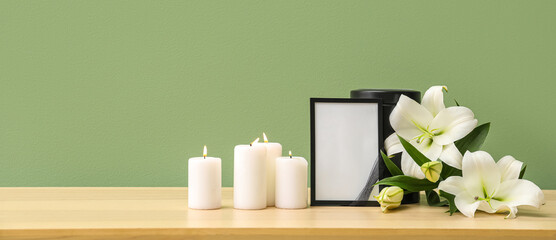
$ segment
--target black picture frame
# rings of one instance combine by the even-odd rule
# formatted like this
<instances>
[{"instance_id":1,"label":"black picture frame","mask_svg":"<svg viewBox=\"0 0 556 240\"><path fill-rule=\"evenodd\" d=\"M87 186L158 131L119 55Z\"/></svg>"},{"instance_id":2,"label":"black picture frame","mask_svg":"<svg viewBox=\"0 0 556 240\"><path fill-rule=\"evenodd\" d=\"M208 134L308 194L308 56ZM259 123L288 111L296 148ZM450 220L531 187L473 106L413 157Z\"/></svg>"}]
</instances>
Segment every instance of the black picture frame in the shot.
<instances>
[{"instance_id":1,"label":"black picture frame","mask_svg":"<svg viewBox=\"0 0 556 240\"><path fill-rule=\"evenodd\" d=\"M377 148L378 157L369 161L382 161L380 154L380 150L383 149L383 122L382 118L383 114L382 99L362 99L340 98L311 98L310 101L311 152L311 164L310 168L311 174L310 181L311 179L311 188L310 205L313 206L379 206L378 201L368 200L361 201L356 199L352 201L345 200L321 200L317 199L316 188L317 190L316 173L316 163L318 160L316 154L316 134L315 123L317 119L315 119L315 105L319 103L372 103L377 104L377 125L376 134L372 133L373 135L377 135L378 149ZM375 162L375 170L369 169L369 173L376 172L378 175L378 180L383 178L381 169L382 167L379 162ZM368 186L367 184L364 189Z\"/></svg>"}]
</instances>

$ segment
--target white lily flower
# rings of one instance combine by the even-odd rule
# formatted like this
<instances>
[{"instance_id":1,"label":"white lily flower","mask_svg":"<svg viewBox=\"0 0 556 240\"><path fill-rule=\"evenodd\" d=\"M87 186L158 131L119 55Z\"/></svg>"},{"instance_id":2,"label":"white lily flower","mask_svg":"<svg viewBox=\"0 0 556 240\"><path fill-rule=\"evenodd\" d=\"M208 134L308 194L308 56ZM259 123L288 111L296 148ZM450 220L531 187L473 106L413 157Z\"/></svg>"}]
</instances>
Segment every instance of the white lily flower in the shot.
<instances>
[{"instance_id":1,"label":"white lily flower","mask_svg":"<svg viewBox=\"0 0 556 240\"><path fill-rule=\"evenodd\" d=\"M404 150L396 134L407 140L428 158L432 161L441 160L451 166L456 168L461 169L462 156L454 142L464 137L472 131L476 126L478 121L471 110L465 107L457 106L446 108L443 99L443 90L447 90L446 86L433 86L426 91L423 97L422 104L420 104L406 96L402 95L390 116L390 122L395 133L389 136L385 141L385 146L388 156L402 151L402 170L405 175L411 176L422 179L425 177L420 168Z\"/></svg>"},{"instance_id":2,"label":"white lily flower","mask_svg":"<svg viewBox=\"0 0 556 240\"><path fill-rule=\"evenodd\" d=\"M491 156L491 155L483 151L465 152L462 163L463 167L462 171L463 177L451 176L439 184L439 189L448 193L455 195L455 204L458 210L467 217L473 217L476 209L490 213L501 212L508 212L507 218L516 218L517 206L527 205L539 208L544 202L544 194L538 186L528 180L518 179L523 163L510 156L503 157L497 164Z\"/></svg>"}]
</instances>

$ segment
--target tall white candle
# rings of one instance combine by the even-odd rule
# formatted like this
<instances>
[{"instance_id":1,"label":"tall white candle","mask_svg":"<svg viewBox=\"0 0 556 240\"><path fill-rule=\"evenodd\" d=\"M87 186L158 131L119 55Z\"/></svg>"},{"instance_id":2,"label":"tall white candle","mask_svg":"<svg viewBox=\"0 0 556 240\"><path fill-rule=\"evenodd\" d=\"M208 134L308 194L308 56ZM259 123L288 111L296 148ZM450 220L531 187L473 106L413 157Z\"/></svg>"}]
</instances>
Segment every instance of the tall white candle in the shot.
<instances>
[{"instance_id":1,"label":"tall white candle","mask_svg":"<svg viewBox=\"0 0 556 240\"><path fill-rule=\"evenodd\" d=\"M308 199L307 176L307 169L308 163L303 157L293 157L289 151L289 157L281 157L276 159L276 201L275 203L277 208L293 209L306 208Z\"/></svg>"},{"instance_id":2,"label":"tall white candle","mask_svg":"<svg viewBox=\"0 0 556 240\"><path fill-rule=\"evenodd\" d=\"M221 158L207 157L207 149L205 145L203 153L203 157L190 158L188 162L188 207L194 209L217 209L221 207Z\"/></svg>"},{"instance_id":3,"label":"tall white candle","mask_svg":"<svg viewBox=\"0 0 556 240\"><path fill-rule=\"evenodd\" d=\"M282 156L282 147L280 143L267 142L269 141L265 133L263 133L264 144L267 150L266 155L267 167L266 165L267 183L267 206L275 206L275 191L276 161L277 158Z\"/></svg>"},{"instance_id":4,"label":"tall white candle","mask_svg":"<svg viewBox=\"0 0 556 240\"><path fill-rule=\"evenodd\" d=\"M262 209L266 208L267 201L266 184L266 146L262 144L258 144L259 139L257 138L252 144L246 145L237 145L234 149L234 208L239 209Z\"/></svg>"}]
</instances>

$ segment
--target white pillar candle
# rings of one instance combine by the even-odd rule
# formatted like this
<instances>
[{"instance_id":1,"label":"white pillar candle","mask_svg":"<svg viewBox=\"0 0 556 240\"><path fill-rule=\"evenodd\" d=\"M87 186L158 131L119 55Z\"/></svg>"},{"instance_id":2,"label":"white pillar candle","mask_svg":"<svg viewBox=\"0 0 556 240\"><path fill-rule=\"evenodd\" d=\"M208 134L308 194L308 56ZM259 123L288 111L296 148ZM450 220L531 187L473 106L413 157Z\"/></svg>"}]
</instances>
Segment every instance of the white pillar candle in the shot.
<instances>
[{"instance_id":1,"label":"white pillar candle","mask_svg":"<svg viewBox=\"0 0 556 240\"><path fill-rule=\"evenodd\" d=\"M207 157L207 151L206 146L204 148L203 157L190 158L188 162L188 207L194 209L217 209L221 207L221 158Z\"/></svg>"},{"instance_id":2,"label":"white pillar candle","mask_svg":"<svg viewBox=\"0 0 556 240\"><path fill-rule=\"evenodd\" d=\"M266 208L267 201L266 198L267 195L266 190L266 146L262 144L258 144L258 137L252 144L246 145L237 145L234 149L234 208L239 209L262 209Z\"/></svg>"},{"instance_id":3,"label":"white pillar candle","mask_svg":"<svg viewBox=\"0 0 556 240\"><path fill-rule=\"evenodd\" d=\"M264 144L267 150L266 157L267 164L266 168L267 180L267 206L275 206L275 191L276 161L277 158L282 156L282 147L280 143L269 142L265 133L263 133Z\"/></svg>"},{"instance_id":4,"label":"white pillar candle","mask_svg":"<svg viewBox=\"0 0 556 240\"><path fill-rule=\"evenodd\" d=\"M290 150L289 157L279 157L276 161L276 200L275 204L277 208L293 209L306 208L308 199L307 176L308 163L303 157L292 157Z\"/></svg>"}]
</instances>

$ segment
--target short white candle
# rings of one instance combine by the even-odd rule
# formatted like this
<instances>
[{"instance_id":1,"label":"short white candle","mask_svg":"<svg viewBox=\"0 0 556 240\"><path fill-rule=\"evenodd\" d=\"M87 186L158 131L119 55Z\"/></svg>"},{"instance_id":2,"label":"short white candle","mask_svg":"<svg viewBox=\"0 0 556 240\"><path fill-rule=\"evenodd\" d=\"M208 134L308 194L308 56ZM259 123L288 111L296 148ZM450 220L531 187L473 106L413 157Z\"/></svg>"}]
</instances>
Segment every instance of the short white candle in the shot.
<instances>
[{"instance_id":1,"label":"short white candle","mask_svg":"<svg viewBox=\"0 0 556 240\"><path fill-rule=\"evenodd\" d=\"M237 145L234 149L234 208L239 209L262 209L266 208L267 201L266 184L266 146L262 144L258 144L259 138L257 138L252 144L246 145Z\"/></svg>"},{"instance_id":2,"label":"short white candle","mask_svg":"<svg viewBox=\"0 0 556 240\"><path fill-rule=\"evenodd\" d=\"M282 156L282 147L280 143L268 142L268 139L265 133L263 133L263 137L264 143L267 149L266 158L267 164L266 168L267 180L267 206L275 206L275 191L276 161L277 158Z\"/></svg>"},{"instance_id":3,"label":"short white candle","mask_svg":"<svg viewBox=\"0 0 556 240\"><path fill-rule=\"evenodd\" d=\"M306 208L308 199L307 176L308 163L303 157L292 157L290 150L289 157L279 157L276 161L276 201L275 203L277 208L294 209Z\"/></svg>"},{"instance_id":4,"label":"short white candle","mask_svg":"<svg viewBox=\"0 0 556 240\"><path fill-rule=\"evenodd\" d=\"M205 145L203 153L203 157L190 158L188 162L188 207L194 209L217 209L221 207L221 158L207 157L207 149Z\"/></svg>"}]
</instances>

